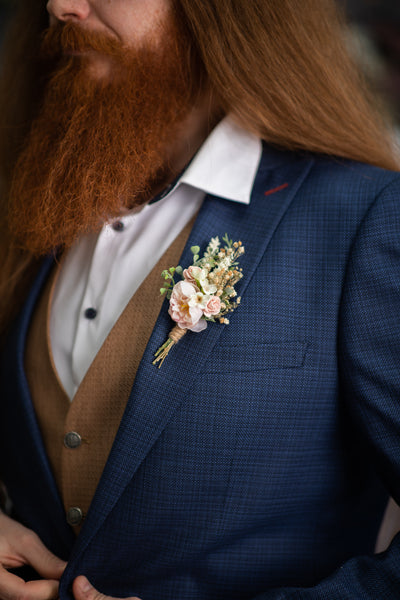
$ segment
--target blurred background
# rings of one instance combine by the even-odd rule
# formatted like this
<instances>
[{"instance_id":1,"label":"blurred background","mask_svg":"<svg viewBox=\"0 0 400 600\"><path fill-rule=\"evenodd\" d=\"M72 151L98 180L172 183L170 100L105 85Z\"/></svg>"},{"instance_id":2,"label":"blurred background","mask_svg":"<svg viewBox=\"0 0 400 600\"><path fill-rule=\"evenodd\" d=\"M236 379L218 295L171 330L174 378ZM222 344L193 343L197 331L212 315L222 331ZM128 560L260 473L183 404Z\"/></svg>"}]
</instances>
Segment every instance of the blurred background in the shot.
<instances>
[{"instance_id":1,"label":"blurred background","mask_svg":"<svg viewBox=\"0 0 400 600\"><path fill-rule=\"evenodd\" d=\"M5 27L11 11L13 4L15 4L15 0L0 0L0 39L1 41L4 31Z\"/></svg>"},{"instance_id":2,"label":"blurred background","mask_svg":"<svg viewBox=\"0 0 400 600\"><path fill-rule=\"evenodd\" d=\"M351 41L353 50L367 77L372 83L377 91L382 93L390 108L398 127L400 126L400 0L337 0L345 9L351 25Z\"/></svg>"}]
</instances>

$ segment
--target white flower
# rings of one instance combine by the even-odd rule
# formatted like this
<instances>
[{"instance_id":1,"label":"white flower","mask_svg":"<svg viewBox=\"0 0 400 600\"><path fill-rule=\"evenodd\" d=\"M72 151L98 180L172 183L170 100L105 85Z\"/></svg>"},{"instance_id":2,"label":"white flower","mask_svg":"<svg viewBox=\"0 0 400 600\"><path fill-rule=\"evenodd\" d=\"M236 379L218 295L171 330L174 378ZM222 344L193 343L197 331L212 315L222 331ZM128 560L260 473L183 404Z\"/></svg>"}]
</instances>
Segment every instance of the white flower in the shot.
<instances>
[{"instance_id":1,"label":"white flower","mask_svg":"<svg viewBox=\"0 0 400 600\"><path fill-rule=\"evenodd\" d=\"M207 269L202 268L195 266L191 266L183 271L183 276L186 281L201 288L205 294L213 295L217 291L217 287L213 284L210 284L208 277L208 273Z\"/></svg>"},{"instance_id":2,"label":"white flower","mask_svg":"<svg viewBox=\"0 0 400 600\"><path fill-rule=\"evenodd\" d=\"M215 294L217 290L217 286L214 284L210 284L207 271L203 270L202 269L202 273L198 281L201 287L205 294L211 295Z\"/></svg>"},{"instance_id":3,"label":"white flower","mask_svg":"<svg viewBox=\"0 0 400 600\"><path fill-rule=\"evenodd\" d=\"M225 270L229 270L229 269L231 266L231 261L228 257L224 257L219 263L219 269Z\"/></svg>"},{"instance_id":4,"label":"white flower","mask_svg":"<svg viewBox=\"0 0 400 600\"><path fill-rule=\"evenodd\" d=\"M188 306L192 308L193 307L201 308L202 310L205 305L206 301L205 299L208 298L201 292L197 292L191 296L188 302Z\"/></svg>"},{"instance_id":5,"label":"white flower","mask_svg":"<svg viewBox=\"0 0 400 600\"><path fill-rule=\"evenodd\" d=\"M211 238L210 242L206 250L205 257L212 256L217 253L218 250L220 245L220 241L218 236L214 238Z\"/></svg>"}]
</instances>

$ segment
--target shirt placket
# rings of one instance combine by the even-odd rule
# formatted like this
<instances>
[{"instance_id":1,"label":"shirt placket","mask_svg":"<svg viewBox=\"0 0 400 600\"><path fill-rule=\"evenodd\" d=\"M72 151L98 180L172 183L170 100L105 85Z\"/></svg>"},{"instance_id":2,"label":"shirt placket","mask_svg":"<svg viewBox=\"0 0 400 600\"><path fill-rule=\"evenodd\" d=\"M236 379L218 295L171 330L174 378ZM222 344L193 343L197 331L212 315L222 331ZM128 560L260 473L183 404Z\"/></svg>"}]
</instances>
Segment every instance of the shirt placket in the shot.
<instances>
[{"instance_id":1,"label":"shirt placket","mask_svg":"<svg viewBox=\"0 0 400 600\"><path fill-rule=\"evenodd\" d=\"M97 343L102 330L103 322L107 314L106 297L113 267L118 259L120 236L125 226L122 218L115 227L109 225L104 227L100 233L94 250L85 290L80 308L77 329L72 351L72 374L76 388L82 380L96 354Z\"/></svg>"}]
</instances>

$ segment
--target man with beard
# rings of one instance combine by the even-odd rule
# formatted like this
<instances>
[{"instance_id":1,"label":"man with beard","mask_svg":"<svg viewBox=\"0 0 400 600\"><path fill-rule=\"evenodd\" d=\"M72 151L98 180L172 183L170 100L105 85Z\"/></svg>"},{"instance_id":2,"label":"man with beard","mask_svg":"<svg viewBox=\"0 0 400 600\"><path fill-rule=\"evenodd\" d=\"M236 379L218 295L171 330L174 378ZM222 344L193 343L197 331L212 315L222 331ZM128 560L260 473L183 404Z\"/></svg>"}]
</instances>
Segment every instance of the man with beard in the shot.
<instances>
[{"instance_id":1,"label":"man with beard","mask_svg":"<svg viewBox=\"0 0 400 600\"><path fill-rule=\"evenodd\" d=\"M400 540L395 538L388 552L374 556L374 545L389 493L400 502L400 410L399 176L391 142L378 111L372 105L343 46L339 17L330 0L282 0L49 0L46 6L25 0L5 64L0 108L2 137L0 160L4 221L0 238L2 355L0 367L0 473L8 498L0 518L0 598L97 600L106 596L148 600L277 599L395 598L399 588ZM190 266L195 255L226 233L245 247L237 290L243 299L228 321L212 323L200 333L188 331L159 369L153 358L173 327L166 301L159 295L160 273L174 265ZM179 307L187 315L206 290L192 270L184 275L197 292Z\"/></svg>"}]
</instances>

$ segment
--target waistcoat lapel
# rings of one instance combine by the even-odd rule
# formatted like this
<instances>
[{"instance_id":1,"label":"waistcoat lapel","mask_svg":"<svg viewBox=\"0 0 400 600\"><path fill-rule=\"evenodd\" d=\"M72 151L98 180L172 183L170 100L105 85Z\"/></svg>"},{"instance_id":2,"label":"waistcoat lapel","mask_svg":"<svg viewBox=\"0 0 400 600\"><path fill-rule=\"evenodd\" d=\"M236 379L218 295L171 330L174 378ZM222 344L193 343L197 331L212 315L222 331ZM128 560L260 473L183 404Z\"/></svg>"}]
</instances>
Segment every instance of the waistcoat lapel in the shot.
<instances>
[{"instance_id":1,"label":"waistcoat lapel","mask_svg":"<svg viewBox=\"0 0 400 600\"><path fill-rule=\"evenodd\" d=\"M152 364L156 349L166 341L173 324L168 314L168 304L165 300L141 362L119 430L88 515L66 573L66 578L74 572L76 562L102 524L177 408L183 401L193 379L200 371L208 355L218 340L225 326L218 323L212 323L200 334L188 332L173 349L160 370ZM245 296L246 288L271 240L272 235L289 206L311 167L312 160L293 159L289 161L284 154L265 151L254 186L251 202L249 206L210 196L206 198L190 235L179 264L185 268L192 263L191 247L198 244L203 252L211 238L217 235L221 237L226 233L234 240L242 240L246 251L241 260L244 276L237 287L238 295ZM240 306L231 318L240 318Z\"/></svg>"},{"instance_id":2,"label":"waistcoat lapel","mask_svg":"<svg viewBox=\"0 0 400 600\"><path fill-rule=\"evenodd\" d=\"M140 361L160 310L163 299L159 292L162 282L160 272L178 261L193 224L192 220L177 237L131 299L99 351L71 403L57 378L51 356L49 333L49 316L55 277L50 277L40 299L30 326L26 351L26 370L34 406L42 433L45 445L62 498L66 514L72 507L78 507L86 516L118 429ZM70 432L77 432L83 441L80 446L73 448L63 445L64 436ZM81 528L77 524L74 529L77 534Z\"/></svg>"},{"instance_id":3,"label":"waistcoat lapel","mask_svg":"<svg viewBox=\"0 0 400 600\"><path fill-rule=\"evenodd\" d=\"M49 353L49 308L56 278L59 269L54 269L45 285L34 312L27 337L25 356L25 371L34 408L47 454L58 486L58 490L62 489L61 465L64 424L70 406L70 402L57 377L53 367L51 353Z\"/></svg>"},{"instance_id":4,"label":"waistcoat lapel","mask_svg":"<svg viewBox=\"0 0 400 600\"><path fill-rule=\"evenodd\" d=\"M3 388L0 406L0 455L1 473L12 497L15 511L19 518L26 523L34 525L36 531L47 547L60 556L67 558L74 539L71 531L65 521L63 508L43 442L32 402L24 368L24 355L27 332L34 308L54 262L52 257L45 260L37 276L18 321L8 337L1 364ZM10 455L14 458L9 460Z\"/></svg>"}]
</instances>

